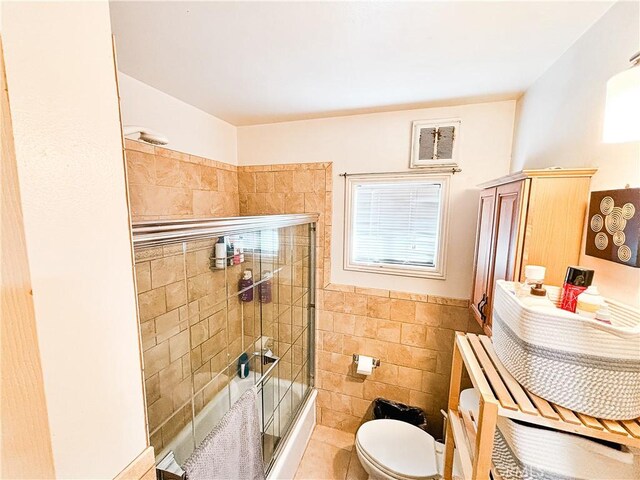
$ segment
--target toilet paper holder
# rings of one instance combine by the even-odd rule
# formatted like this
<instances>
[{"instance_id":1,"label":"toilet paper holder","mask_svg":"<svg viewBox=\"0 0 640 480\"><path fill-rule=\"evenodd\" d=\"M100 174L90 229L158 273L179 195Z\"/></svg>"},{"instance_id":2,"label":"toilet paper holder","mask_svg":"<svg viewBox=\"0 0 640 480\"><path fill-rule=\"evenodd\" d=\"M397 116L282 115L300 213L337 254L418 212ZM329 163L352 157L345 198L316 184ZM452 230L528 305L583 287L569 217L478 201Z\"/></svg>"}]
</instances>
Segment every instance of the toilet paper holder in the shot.
<instances>
[{"instance_id":1,"label":"toilet paper holder","mask_svg":"<svg viewBox=\"0 0 640 480\"><path fill-rule=\"evenodd\" d=\"M376 368L380 366L380 360L376 358L373 358L373 367ZM357 365L359 361L359 355L354 353L353 356L353 360Z\"/></svg>"}]
</instances>

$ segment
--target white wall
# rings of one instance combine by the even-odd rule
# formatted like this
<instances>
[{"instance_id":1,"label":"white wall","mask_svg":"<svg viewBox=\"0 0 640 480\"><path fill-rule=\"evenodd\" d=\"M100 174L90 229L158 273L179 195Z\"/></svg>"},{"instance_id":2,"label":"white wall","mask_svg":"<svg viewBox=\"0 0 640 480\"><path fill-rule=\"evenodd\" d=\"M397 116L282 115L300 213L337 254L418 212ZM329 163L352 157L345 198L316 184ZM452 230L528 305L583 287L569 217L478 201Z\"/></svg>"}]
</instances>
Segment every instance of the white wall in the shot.
<instances>
[{"instance_id":1,"label":"white wall","mask_svg":"<svg viewBox=\"0 0 640 480\"><path fill-rule=\"evenodd\" d=\"M447 296L457 298L469 298L470 294L478 198L477 184L507 174L509 167L515 107L515 100L490 103L370 114L242 127L238 127L238 157L240 165L286 163L333 162L332 282L337 283ZM460 161L463 172L452 176L450 188L450 222L446 265L447 273L446 281L347 271L343 270L344 180L338 173L385 172L408 171L412 121L457 117L463 121L459 137Z\"/></svg>"},{"instance_id":2,"label":"white wall","mask_svg":"<svg viewBox=\"0 0 640 480\"><path fill-rule=\"evenodd\" d=\"M237 131L236 127L222 120L131 77L119 71L119 85L123 124L145 126L159 132L168 137L169 141L167 148L232 164L237 164Z\"/></svg>"},{"instance_id":3,"label":"white wall","mask_svg":"<svg viewBox=\"0 0 640 480\"><path fill-rule=\"evenodd\" d=\"M606 81L615 74L629 67L628 58L640 49L640 2L618 2L530 87L518 103L512 170L543 167L555 165L566 167L597 166L599 170L592 180L592 190L619 189L627 184L640 188L640 142L621 144L604 144L601 140L606 88ZM605 294L629 304L640 306L640 270L591 257L582 254L581 264L596 270L594 282L599 285Z\"/></svg>"},{"instance_id":4,"label":"white wall","mask_svg":"<svg viewBox=\"0 0 640 480\"><path fill-rule=\"evenodd\" d=\"M54 459L58 478L106 479L114 477L147 447L131 248L111 38L108 1L90 2L4 2L2 29L26 238Z\"/></svg>"}]
</instances>

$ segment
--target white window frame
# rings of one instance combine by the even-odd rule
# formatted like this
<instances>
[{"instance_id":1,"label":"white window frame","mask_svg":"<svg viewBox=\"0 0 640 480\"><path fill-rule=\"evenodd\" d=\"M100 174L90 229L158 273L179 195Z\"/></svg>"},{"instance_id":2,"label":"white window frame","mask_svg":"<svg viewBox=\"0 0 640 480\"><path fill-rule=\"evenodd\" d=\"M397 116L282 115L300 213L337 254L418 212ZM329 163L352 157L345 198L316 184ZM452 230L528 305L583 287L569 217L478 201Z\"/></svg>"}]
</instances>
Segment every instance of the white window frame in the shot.
<instances>
[{"instance_id":1,"label":"white window frame","mask_svg":"<svg viewBox=\"0 0 640 480\"><path fill-rule=\"evenodd\" d=\"M417 277L444 280L446 276L446 253L448 240L449 206L449 186L451 174L412 173L351 175L346 177L345 188L345 220L343 244L343 250L344 254L343 263L344 270L413 277ZM435 266L431 267L418 266L376 265L358 263L351 260L351 243L353 224L353 207L355 185L366 183L388 183L395 180L399 181L416 179L427 180L432 180L441 184L441 195L438 244L436 256Z\"/></svg>"}]
</instances>

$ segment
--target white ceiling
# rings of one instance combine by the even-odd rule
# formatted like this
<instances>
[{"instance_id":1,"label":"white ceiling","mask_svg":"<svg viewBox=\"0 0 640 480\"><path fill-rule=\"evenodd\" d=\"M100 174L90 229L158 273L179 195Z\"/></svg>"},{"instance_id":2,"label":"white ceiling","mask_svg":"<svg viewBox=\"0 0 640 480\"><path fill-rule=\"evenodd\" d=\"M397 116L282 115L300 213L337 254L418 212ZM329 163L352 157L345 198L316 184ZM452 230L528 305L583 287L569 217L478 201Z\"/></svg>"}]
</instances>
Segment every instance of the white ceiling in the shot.
<instances>
[{"instance_id":1,"label":"white ceiling","mask_svg":"<svg viewBox=\"0 0 640 480\"><path fill-rule=\"evenodd\" d=\"M407 107L427 106L434 103L495 98L514 98L531 84L611 6L613 2L279 2L118 2L111 2L112 27L117 39L119 69L124 73L235 125L245 125Z\"/></svg>"}]
</instances>

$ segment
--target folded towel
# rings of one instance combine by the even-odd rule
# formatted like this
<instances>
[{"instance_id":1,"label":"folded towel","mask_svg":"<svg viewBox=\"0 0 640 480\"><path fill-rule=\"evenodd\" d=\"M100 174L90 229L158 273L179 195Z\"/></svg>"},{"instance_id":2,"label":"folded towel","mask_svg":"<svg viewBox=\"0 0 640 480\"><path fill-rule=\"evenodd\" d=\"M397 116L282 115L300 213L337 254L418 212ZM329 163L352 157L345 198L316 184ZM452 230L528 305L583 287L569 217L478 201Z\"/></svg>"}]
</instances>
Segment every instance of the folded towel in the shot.
<instances>
[{"instance_id":1,"label":"folded towel","mask_svg":"<svg viewBox=\"0 0 640 480\"><path fill-rule=\"evenodd\" d=\"M257 407L257 388L253 387L242 395L186 461L183 466L189 480L265 480L262 447L262 440Z\"/></svg>"}]
</instances>

